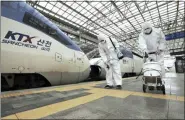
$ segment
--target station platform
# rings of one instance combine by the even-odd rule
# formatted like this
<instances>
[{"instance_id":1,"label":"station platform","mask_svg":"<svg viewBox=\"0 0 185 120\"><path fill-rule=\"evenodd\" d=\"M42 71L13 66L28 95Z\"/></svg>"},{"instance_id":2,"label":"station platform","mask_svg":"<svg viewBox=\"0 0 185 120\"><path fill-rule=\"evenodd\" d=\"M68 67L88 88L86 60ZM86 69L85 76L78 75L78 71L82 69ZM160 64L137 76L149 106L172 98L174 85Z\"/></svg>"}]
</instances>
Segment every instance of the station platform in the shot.
<instances>
[{"instance_id":1,"label":"station platform","mask_svg":"<svg viewBox=\"0 0 185 120\"><path fill-rule=\"evenodd\" d=\"M141 75L136 81L136 77L124 78L123 81L122 90L112 89L105 89L104 86L106 85L105 81L101 81L89 82L74 84L49 87L33 89L22 90L3 92L1 94L1 119L184 119L184 74L166 73L165 78L166 95L163 95L161 91L154 90L143 93L142 88L142 82Z\"/></svg>"}]
</instances>

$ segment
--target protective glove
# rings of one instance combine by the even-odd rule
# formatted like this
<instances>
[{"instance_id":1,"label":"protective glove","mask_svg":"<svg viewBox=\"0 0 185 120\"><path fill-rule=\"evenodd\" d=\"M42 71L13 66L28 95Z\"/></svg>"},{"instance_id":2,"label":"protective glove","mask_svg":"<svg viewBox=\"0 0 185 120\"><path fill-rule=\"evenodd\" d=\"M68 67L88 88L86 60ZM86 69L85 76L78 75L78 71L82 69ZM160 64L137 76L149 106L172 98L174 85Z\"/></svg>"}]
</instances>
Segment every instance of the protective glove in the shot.
<instances>
[{"instance_id":1,"label":"protective glove","mask_svg":"<svg viewBox=\"0 0 185 120\"><path fill-rule=\"evenodd\" d=\"M148 54L149 53L145 52L145 58L148 58Z\"/></svg>"},{"instance_id":2,"label":"protective glove","mask_svg":"<svg viewBox=\"0 0 185 120\"><path fill-rule=\"evenodd\" d=\"M146 58L148 58L148 54L145 50L143 54L145 55L142 55Z\"/></svg>"}]
</instances>

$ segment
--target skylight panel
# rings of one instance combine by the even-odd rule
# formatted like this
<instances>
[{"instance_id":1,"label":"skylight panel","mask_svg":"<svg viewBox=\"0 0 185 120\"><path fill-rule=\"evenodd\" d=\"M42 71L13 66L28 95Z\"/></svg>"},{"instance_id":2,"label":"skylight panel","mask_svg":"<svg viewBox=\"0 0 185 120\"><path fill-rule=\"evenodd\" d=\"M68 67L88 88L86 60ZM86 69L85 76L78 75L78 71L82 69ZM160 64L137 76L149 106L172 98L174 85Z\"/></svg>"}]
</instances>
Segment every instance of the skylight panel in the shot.
<instances>
[{"instance_id":1,"label":"skylight panel","mask_svg":"<svg viewBox=\"0 0 185 120\"><path fill-rule=\"evenodd\" d=\"M163 2L159 1L161 2L157 2L158 6L159 6L166 3L167 2Z\"/></svg>"},{"instance_id":2,"label":"skylight panel","mask_svg":"<svg viewBox=\"0 0 185 120\"><path fill-rule=\"evenodd\" d=\"M88 17L91 13L88 12L84 15Z\"/></svg>"},{"instance_id":3,"label":"skylight panel","mask_svg":"<svg viewBox=\"0 0 185 120\"><path fill-rule=\"evenodd\" d=\"M68 8L69 7L63 6L60 8L64 11L66 11Z\"/></svg>"},{"instance_id":4,"label":"skylight panel","mask_svg":"<svg viewBox=\"0 0 185 120\"><path fill-rule=\"evenodd\" d=\"M90 18L95 15L91 14L87 17Z\"/></svg>"},{"instance_id":5,"label":"skylight panel","mask_svg":"<svg viewBox=\"0 0 185 120\"><path fill-rule=\"evenodd\" d=\"M74 12L73 10L69 9L65 10L67 11L63 10L66 12L70 14Z\"/></svg>"},{"instance_id":6,"label":"skylight panel","mask_svg":"<svg viewBox=\"0 0 185 120\"><path fill-rule=\"evenodd\" d=\"M130 12L134 15L139 14L139 12L137 8L131 11L128 12Z\"/></svg>"},{"instance_id":7,"label":"skylight panel","mask_svg":"<svg viewBox=\"0 0 185 120\"><path fill-rule=\"evenodd\" d=\"M74 18L73 20L74 16L70 15L68 15L67 19L70 20L74 21Z\"/></svg>"},{"instance_id":8,"label":"skylight panel","mask_svg":"<svg viewBox=\"0 0 185 120\"><path fill-rule=\"evenodd\" d=\"M55 7L51 10L55 13L59 10L57 7Z\"/></svg>"},{"instance_id":9,"label":"skylight panel","mask_svg":"<svg viewBox=\"0 0 185 120\"><path fill-rule=\"evenodd\" d=\"M73 5L77 3L73 2L67 2L64 4L68 4L66 5L73 7L71 8L75 7Z\"/></svg>"},{"instance_id":10,"label":"skylight panel","mask_svg":"<svg viewBox=\"0 0 185 120\"><path fill-rule=\"evenodd\" d=\"M78 19L74 22L78 24L81 23L82 23L82 21Z\"/></svg>"},{"instance_id":11,"label":"skylight panel","mask_svg":"<svg viewBox=\"0 0 185 120\"><path fill-rule=\"evenodd\" d=\"M49 4L47 4L46 9L47 9L51 10L53 7L53 5Z\"/></svg>"},{"instance_id":12,"label":"skylight panel","mask_svg":"<svg viewBox=\"0 0 185 120\"><path fill-rule=\"evenodd\" d=\"M86 2L82 2L84 3L80 4L81 6L85 7L89 4Z\"/></svg>"},{"instance_id":13,"label":"skylight panel","mask_svg":"<svg viewBox=\"0 0 185 120\"><path fill-rule=\"evenodd\" d=\"M131 4L130 6L128 3L127 8L130 7L130 11L138 10L137 9L137 8L133 2L129 4ZM123 4L124 4L124 3L123 2ZM125 7L126 7L126 6L125 5Z\"/></svg>"},{"instance_id":14,"label":"skylight panel","mask_svg":"<svg viewBox=\"0 0 185 120\"><path fill-rule=\"evenodd\" d=\"M132 13L131 12L127 12L126 17L128 18L132 16ZM124 18L123 16L122 18Z\"/></svg>"},{"instance_id":15,"label":"skylight panel","mask_svg":"<svg viewBox=\"0 0 185 120\"><path fill-rule=\"evenodd\" d=\"M143 2L139 2L139 6L143 9L145 5L145 2L141 1Z\"/></svg>"},{"instance_id":16,"label":"skylight panel","mask_svg":"<svg viewBox=\"0 0 185 120\"><path fill-rule=\"evenodd\" d=\"M168 16L167 15L163 15L162 18L164 22L168 22Z\"/></svg>"},{"instance_id":17,"label":"skylight panel","mask_svg":"<svg viewBox=\"0 0 185 120\"><path fill-rule=\"evenodd\" d=\"M149 2L147 5L149 9L156 7L156 2L152 1L153 2Z\"/></svg>"},{"instance_id":18,"label":"skylight panel","mask_svg":"<svg viewBox=\"0 0 185 120\"><path fill-rule=\"evenodd\" d=\"M143 18L140 16L136 16L135 18L137 19L139 23L142 23L143 22Z\"/></svg>"},{"instance_id":19,"label":"skylight panel","mask_svg":"<svg viewBox=\"0 0 185 120\"><path fill-rule=\"evenodd\" d=\"M79 19L80 17L81 19L81 15L77 14L74 12L72 13L74 14L69 14Z\"/></svg>"},{"instance_id":20,"label":"skylight panel","mask_svg":"<svg viewBox=\"0 0 185 120\"><path fill-rule=\"evenodd\" d=\"M119 26L118 27L114 25L113 27L112 25L112 28L117 29L118 31L122 31L121 30Z\"/></svg>"},{"instance_id":21,"label":"skylight panel","mask_svg":"<svg viewBox=\"0 0 185 120\"><path fill-rule=\"evenodd\" d=\"M86 8L88 10L92 9L93 8L89 5L87 5Z\"/></svg>"},{"instance_id":22,"label":"skylight panel","mask_svg":"<svg viewBox=\"0 0 185 120\"><path fill-rule=\"evenodd\" d=\"M75 12L73 10L70 14L68 11L69 17L70 15L74 16L79 15Z\"/></svg>"},{"instance_id":23,"label":"skylight panel","mask_svg":"<svg viewBox=\"0 0 185 120\"><path fill-rule=\"evenodd\" d=\"M115 2L117 6L121 6L123 3L124 2L118 1L116 2Z\"/></svg>"},{"instance_id":24,"label":"skylight panel","mask_svg":"<svg viewBox=\"0 0 185 120\"><path fill-rule=\"evenodd\" d=\"M84 14L88 11L84 9L81 11L79 12L82 14Z\"/></svg>"},{"instance_id":25,"label":"skylight panel","mask_svg":"<svg viewBox=\"0 0 185 120\"><path fill-rule=\"evenodd\" d=\"M67 17L69 14L65 12L65 13L62 11L60 15L62 15L64 17L67 18ZM61 10L60 10L61 11ZM64 14L63 13L64 13Z\"/></svg>"},{"instance_id":26,"label":"skylight panel","mask_svg":"<svg viewBox=\"0 0 185 120\"><path fill-rule=\"evenodd\" d=\"M52 1L48 2L53 5L54 5L58 2L50 2Z\"/></svg>"},{"instance_id":27,"label":"skylight panel","mask_svg":"<svg viewBox=\"0 0 185 120\"><path fill-rule=\"evenodd\" d=\"M95 7L96 6L101 3L97 2L90 2L91 5Z\"/></svg>"},{"instance_id":28,"label":"skylight panel","mask_svg":"<svg viewBox=\"0 0 185 120\"><path fill-rule=\"evenodd\" d=\"M93 21L97 19L98 18L94 16L94 17L90 19Z\"/></svg>"},{"instance_id":29,"label":"skylight panel","mask_svg":"<svg viewBox=\"0 0 185 120\"><path fill-rule=\"evenodd\" d=\"M99 2L95 7L101 10L103 8L104 8L102 4Z\"/></svg>"},{"instance_id":30,"label":"skylight panel","mask_svg":"<svg viewBox=\"0 0 185 120\"><path fill-rule=\"evenodd\" d=\"M175 17L177 15L175 13L171 13L170 15L169 13L169 16L171 19Z\"/></svg>"},{"instance_id":31,"label":"skylight panel","mask_svg":"<svg viewBox=\"0 0 185 120\"><path fill-rule=\"evenodd\" d=\"M77 20L80 20L78 19L77 18L73 16L70 20L74 21L76 23Z\"/></svg>"},{"instance_id":32,"label":"skylight panel","mask_svg":"<svg viewBox=\"0 0 185 120\"><path fill-rule=\"evenodd\" d=\"M98 11L97 10L96 11L93 7L91 10L90 8L90 13L93 14L94 14Z\"/></svg>"},{"instance_id":33,"label":"skylight panel","mask_svg":"<svg viewBox=\"0 0 185 120\"><path fill-rule=\"evenodd\" d=\"M64 12L63 10L59 10L59 12L57 14L61 15L64 14ZM65 13L65 14L69 14L67 13Z\"/></svg>"},{"instance_id":34,"label":"skylight panel","mask_svg":"<svg viewBox=\"0 0 185 120\"><path fill-rule=\"evenodd\" d=\"M79 6L74 10L78 10L76 11L80 12L85 8L83 8L80 6Z\"/></svg>"},{"instance_id":35,"label":"skylight panel","mask_svg":"<svg viewBox=\"0 0 185 120\"><path fill-rule=\"evenodd\" d=\"M63 5L61 3L57 2L56 7L60 8L58 9L62 8Z\"/></svg>"},{"instance_id":36,"label":"skylight panel","mask_svg":"<svg viewBox=\"0 0 185 120\"><path fill-rule=\"evenodd\" d=\"M40 5L44 7L46 6L47 2L39 2L39 6Z\"/></svg>"},{"instance_id":37,"label":"skylight panel","mask_svg":"<svg viewBox=\"0 0 185 120\"><path fill-rule=\"evenodd\" d=\"M179 4L179 8L184 9L184 2L180 1Z\"/></svg>"},{"instance_id":38,"label":"skylight panel","mask_svg":"<svg viewBox=\"0 0 185 120\"><path fill-rule=\"evenodd\" d=\"M159 7L159 11L163 13L163 12L167 12L167 5L163 5L165 6Z\"/></svg>"},{"instance_id":39,"label":"skylight panel","mask_svg":"<svg viewBox=\"0 0 185 120\"><path fill-rule=\"evenodd\" d=\"M83 23L81 20L78 24L85 26L82 24L84 24L84 20Z\"/></svg>"}]
</instances>

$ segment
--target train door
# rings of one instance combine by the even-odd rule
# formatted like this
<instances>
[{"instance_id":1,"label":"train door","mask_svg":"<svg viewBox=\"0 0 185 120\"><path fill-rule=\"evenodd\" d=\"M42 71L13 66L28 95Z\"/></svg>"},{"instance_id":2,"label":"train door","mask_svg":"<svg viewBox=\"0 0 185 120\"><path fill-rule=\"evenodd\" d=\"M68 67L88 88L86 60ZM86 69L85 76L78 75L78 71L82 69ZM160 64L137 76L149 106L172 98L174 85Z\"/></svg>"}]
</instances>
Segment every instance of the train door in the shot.
<instances>
[{"instance_id":1,"label":"train door","mask_svg":"<svg viewBox=\"0 0 185 120\"><path fill-rule=\"evenodd\" d=\"M82 69L84 66L84 54L80 52L75 52L75 63L76 67L78 70L78 81L82 81L79 79L82 79L83 75L83 73Z\"/></svg>"}]
</instances>

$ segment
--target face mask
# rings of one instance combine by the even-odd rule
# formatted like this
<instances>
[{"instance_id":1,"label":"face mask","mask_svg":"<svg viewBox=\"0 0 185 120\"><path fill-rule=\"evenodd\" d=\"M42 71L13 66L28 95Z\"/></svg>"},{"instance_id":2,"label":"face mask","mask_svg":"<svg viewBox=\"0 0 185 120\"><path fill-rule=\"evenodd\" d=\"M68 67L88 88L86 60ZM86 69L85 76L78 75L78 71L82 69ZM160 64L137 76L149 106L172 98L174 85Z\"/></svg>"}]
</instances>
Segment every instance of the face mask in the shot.
<instances>
[{"instance_id":1,"label":"face mask","mask_svg":"<svg viewBox=\"0 0 185 120\"><path fill-rule=\"evenodd\" d=\"M105 43L107 41L103 40L100 40L101 43Z\"/></svg>"},{"instance_id":2,"label":"face mask","mask_svg":"<svg viewBox=\"0 0 185 120\"><path fill-rule=\"evenodd\" d=\"M152 30L152 28L147 28L145 29L144 30L144 34L148 34L146 35L151 34Z\"/></svg>"}]
</instances>

